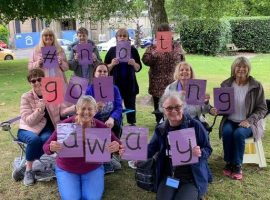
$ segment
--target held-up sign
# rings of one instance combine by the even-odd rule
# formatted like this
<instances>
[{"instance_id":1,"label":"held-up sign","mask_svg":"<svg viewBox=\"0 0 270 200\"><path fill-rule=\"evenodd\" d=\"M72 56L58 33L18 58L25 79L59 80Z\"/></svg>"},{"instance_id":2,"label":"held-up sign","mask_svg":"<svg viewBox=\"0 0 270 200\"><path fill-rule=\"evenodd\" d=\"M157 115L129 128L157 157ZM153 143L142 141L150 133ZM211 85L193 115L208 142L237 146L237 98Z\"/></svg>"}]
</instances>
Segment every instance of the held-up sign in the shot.
<instances>
[{"instance_id":1,"label":"held-up sign","mask_svg":"<svg viewBox=\"0 0 270 200\"><path fill-rule=\"evenodd\" d=\"M84 94L85 94L87 86L88 86L88 81L87 79L76 76L72 76L69 82L68 88L67 88L65 96L65 101L69 102L73 104L76 104L79 98Z\"/></svg>"},{"instance_id":2,"label":"held-up sign","mask_svg":"<svg viewBox=\"0 0 270 200\"><path fill-rule=\"evenodd\" d=\"M62 143L62 148L58 155L60 157L84 157L83 148L83 142L82 131L82 127L73 123L59 123L61 124L57 124L57 141L61 143Z\"/></svg>"},{"instance_id":3,"label":"held-up sign","mask_svg":"<svg viewBox=\"0 0 270 200\"><path fill-rule=\"evenodd\" d=\"M44 46L46 47L41 47L42 57L44 61L43 62L43 66L46 68L56 68L59 64L58 65L57 51L55 46Z\"/></svg>"},{"instance_id":4,"label":"held-up sign","mask_svg":"<svg viewBox=\"0 0 270 200\"><path fill-rule=\"evenodd\" d=\"M107 149L107 145L111 143L111 129L109 128L86 128L85 131L85 161L88 162L100 163L105 162L109 162L111 159L111 155Z\"/></svg>"},{"instance_id":5,"label":"held-up sign","mask_svg":"<svg viewBox=\"0 0 270 200\"><path fill-rule=\"evenodd\" d=\"M119 41L118 43L117 41L116 52L116 57L120 63L123 62L128 62L130 60L131 56L131 45L130 41Z\"/></svg>"},{"instance_id":6,"label":"held-up sign","mask_svg":"<svg viewBox=\"0 0 270 200\"><path fill-rule=\"evenodd\" d=\"M220 88L214 88L214 105L217 110L218 110L218 114L230 114L234 113L235 106L234 105L234 88L232 87L224 87Z\"/></svg>"},{"instance_id":7,"label":"held-up sign","mask_svg":"<svg viewBox=\"0 0 270 200\"><path fill-rule=\"evenodd\" d=\"M163 31L165 32L157 32L156 35L156 40L157 42L156 41L157 51L160 52L171 52L172 50L172 32L168 31Z\"/></svg>"},{"instance_id":8,"label":"held-up sign","mask_svg":"<svg viewBox=\"0 0 270 200\"><path fill-rule=\"evenodd\" d=\"M148 128L139 127L131 126L124 126L123 129L123 133L121 139L122 144L124 145L125 151L122 157L122 159L129 160L147 160L147 142Z\"/></svg>"},{"instance_id":9,"label":"held-up sign","mask_svg":"<svg viewBox=\"0 0 270 200\"><path fill-rule=\"evenodd\" d=\"M97 102L106 102L113 101L114 99L114 94L113 81L113 77L109 76L107 77L105 77L93 78L93 85L95 98Z\"/></svg>"},{"instance_id":10,"label":"held-up sign","mask_svg":"<svg viewBox=\"0 0 270 200\"><path fill-rule=\"evenodd\" d=\"M203 105L205 101L206 83L208 81L204 80L194 79L189 79L187 84L186 87L186 95L185 97L187 104L194 105Z\"/></svg>"},{"instance_id":11,"label":"held-up sign","mask_svg":"<svg viewBox=\"0 0 270 200\"><path fill-rule=\"evenodd\" d=\"M42 92L43 98L47 104L48 103L59 104L63 102L64 101L64 97L63 86L64 88L63 78L59 77L44 77L41 82L42 88Z\"/></svg>"},{"instance_id":12,"label":"held-up sign","mask_svg":"<svg viewBox=\"0 0 270 200\"><path fill-rule=\"evenodd\" d=\"M183 129L169 132L168 136L168 140L170 145L171 151L172 161L172 165L175 166L191 164L199 162L198 161L198 157L193 156L192 150L197 144L196 139L195 132L194 128L186 128L188 129Z\"/></svg>"},{"instance_id":13,"label":"held-up sign","mask_svg":"<svg viewBox=\"0 0 270 200\"><path fill-rule=\"evenodd\" d=\"M80 65L88 67L89 64L93 64L92 51L93 53L93 46L89 43L85 44L78 44L77 46L77 50L79 62Z\"/></svg>"}]
</instances>

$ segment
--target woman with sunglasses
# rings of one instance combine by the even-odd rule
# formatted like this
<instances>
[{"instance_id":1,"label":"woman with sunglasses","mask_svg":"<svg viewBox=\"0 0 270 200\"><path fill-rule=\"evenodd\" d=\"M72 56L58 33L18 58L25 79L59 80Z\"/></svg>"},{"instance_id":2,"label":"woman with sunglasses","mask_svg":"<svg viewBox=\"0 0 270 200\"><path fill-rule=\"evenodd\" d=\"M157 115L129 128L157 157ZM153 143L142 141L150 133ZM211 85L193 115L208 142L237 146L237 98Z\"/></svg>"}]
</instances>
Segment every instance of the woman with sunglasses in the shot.
<instances>
[{"instance_id":1,"label":"woman with sunglasses","mask_svg":"<svg viewBox=\"0 0 270 200\"><path fill-rule=\"evenodd\" d=\"M18 140L22 142L27 144L26 149L26 165L14 171L12 175L14 180L18 181L24 178L24 185L28 186L34 184L35 182L34 174L32 170L32 167L34 160L39 159L43 153L42 146L50 136L55 129L56 125L60 120L60 116L66 115L75 111L75 106L67 107L63 104L62 105L46 104L43 99L41 89L41 80L45 75L42 69L37 68L30 70L28 74L27 79L33 89L23 94L21 98L20 112L21 116L18 133ZM25 171L24 176L23 176L22 172Z\"/></svg>"},{"instance_id":2,"label":"woman with sunglasses","mask_svg":"<svg viewBox=\"0 0 270 200\"><path fill-rule=\"evenodd\" d=\"M59 44L55 35L53 31L49 28L45 28L41 33L41 37L38 45L35 47L31 57L30 58L28 66L28 69L40 68L44 71L45 75L45 77L62 77L64 82L67 82L64 72L68 70L69 68L64 50L63 49ZM46 46L55 46L56 48L56 57L58 64L59 65L55 68L50 68L44 67L44 58L43 60L41 49ZM53 56L51 54L48 58Z\"/></svg>"},{"instance_id":3,"label":"woman with sunglasses","mask_svg":"<svg viewBox=\"0 0 270 200\"><path fill-rule=\"evenodd\" d=\"M157 163L157 181L156 185L157 191L157 200L199 200L207 192L208 184L208 176L209 170L207 161L212 151L209 141L207 132L198 121L193 119L188 115L184 114L183 109L184 104L181 98L181 94L177 92L168 92L161 97L159 106L161 111L165 114L166 120L157 126L153 136L148 146L148 158L153 157L156 152L159 152ZM199 161L198 163L172 167L171 148L167 138L171 131L181 130L187 128L194 128L197 142L197 146L192 148L192 153L194 157L198 157ZM169 179L179 180L179 184L173 186L165 182Z\"/></svg>"},{"instance_id":4,"label":"woman with sunglasses","mask_svg":"<svg viewBox=\"0 0 270 200\"><path fill-rule=\"evenodd\" d=\"M116 47L111 47L105 57L105 62L108 66L110 73L113 76L115 85L119 88L124 104L126 109L136 110L136 96L139 92L139 87L136 78L136 73L140 71L142 67L139 54L137 50L134 46L131 46L131 57L129 61L120 63L116 56ZM123 41L129 41L129 35L127 29L121 28L116 32L116 42ZM131 125L135 125L136 121L136 112L132 112L127 114L127 122Z\"/></svg>"}]
</instances>

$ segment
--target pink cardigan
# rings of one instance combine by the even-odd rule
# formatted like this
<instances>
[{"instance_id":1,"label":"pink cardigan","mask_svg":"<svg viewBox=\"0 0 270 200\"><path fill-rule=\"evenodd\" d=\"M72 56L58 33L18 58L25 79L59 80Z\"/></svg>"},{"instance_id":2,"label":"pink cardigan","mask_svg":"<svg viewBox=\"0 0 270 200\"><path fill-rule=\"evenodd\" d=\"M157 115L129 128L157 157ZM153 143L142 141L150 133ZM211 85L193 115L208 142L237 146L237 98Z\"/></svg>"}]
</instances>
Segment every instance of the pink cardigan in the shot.
<instances>
[{"instance_id":1,"label":"pink cardigan","mask_svg":"<svg viewBox=\"0 0 270 200\"><path fill-rule=\"evenodd\" d=\"M32 131L38 135L45 126L48 120L44 117L45 113L46 112L40 112L36 110L39 99L37 95L34 91L35 90L30 90L22 95L21 100L20 111L21 117L19 127L21 129ZM60 116L64 116L68 114L71 114L75 112L75 106L69 106L69 107L65 104L56 105L52 104L46 104L46 107L54 127L56 127L56 122L57 124L60 120Z\"/></svg>"},{"instance_id":2,"label":"pink cardigan","mask_svg":"<svg viewBox=\"0 0 270 200\"><path fill-rule=\"evenodd\" d=\"M45 77L49 77L49 70L46 68L41 67L43 66L39 66L38 61L42 56L41 50L40 52L37 48L35 48L32 54L32 55L29 60L28 66L28 70L29 70L40 67L41 68L42 68L45 74ZM62 63L61 66L57 67L55 70L55 76L58 77L62 77L67 84L67 80L65 76L64 71L67 71L69 68L68 62L67 61L66 56L63 50L59 53L57 53L57 57L61 58L62 59Z\"/></svg>"}]
</instances>

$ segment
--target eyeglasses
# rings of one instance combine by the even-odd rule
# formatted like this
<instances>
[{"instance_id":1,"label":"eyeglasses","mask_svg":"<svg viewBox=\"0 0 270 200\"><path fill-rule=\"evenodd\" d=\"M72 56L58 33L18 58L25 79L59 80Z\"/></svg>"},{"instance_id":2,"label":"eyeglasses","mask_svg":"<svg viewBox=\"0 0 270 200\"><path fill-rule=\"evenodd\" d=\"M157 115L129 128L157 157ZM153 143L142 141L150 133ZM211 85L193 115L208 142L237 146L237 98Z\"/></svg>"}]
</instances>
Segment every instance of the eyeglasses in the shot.
<instances>
[{"instance_id":1,"label":"eyeglasses","mask_svg":"<svg viewBox=\"0 0 270 200\"><path fill-rule=\"evenodd\" d=\"M174 106L162 107L168 112L172 112L174 110L178 112L182 109L183 105L178 105Z\"/></svg>"},{"instance_id":2,"label":"eyeglasses","mask_svg":"<svg viewBox=\"0 0 270 200\"><path fill-rule=\"evenodd\" d=\"M121 37L119 38L124 37L125 38L129 36L125 35L120 35L122 34L118 35L118 37Z\"/></svg>"},{"instance_id":3,"label":"eyeglasses","mask_svg":"<svg viewBox=\"0 0 270 200\"><path fill-rule=\"evenodd\" d=\"M97 70L98 73L108 73L108 71L106 70Z\"/></svg>"},{"instance_id":4,"label":"eyeglasses","mask_svg":"<svg viewBox=\"0 0 270 200\"><path fill-rule=\"evenodd\" d=\"M33 84L35 84L37 82L41 82L42 78L40 77L36 79L32 79L29 81Z\"/></svg>"}]
</instances>

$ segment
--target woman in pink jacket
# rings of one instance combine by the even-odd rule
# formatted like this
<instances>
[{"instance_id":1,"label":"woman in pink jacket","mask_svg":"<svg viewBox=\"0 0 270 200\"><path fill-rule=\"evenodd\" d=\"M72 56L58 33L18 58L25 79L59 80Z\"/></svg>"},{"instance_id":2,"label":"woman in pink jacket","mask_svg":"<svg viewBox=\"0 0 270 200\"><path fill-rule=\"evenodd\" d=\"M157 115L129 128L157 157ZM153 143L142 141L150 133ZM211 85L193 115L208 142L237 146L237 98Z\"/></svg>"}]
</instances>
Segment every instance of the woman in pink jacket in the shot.
<instances>
[{"instance_id":1,"label":"woman in pink jacket","mask_svg":"<svg viewBox=\"0 0 270 200\"><path fill-rule=\"evenodd\" d=\"M42 69L37 68L29 71L27 78L32 88L33 89L27 92L22 95L21 100L20 111L21 117L18 134L18 140L27 144L26 151L26 166L22 166L22 168L15 170L12 175L15 181L21 180L23 177L21 172L25 170L24 177L24 185L33 185L35 181L33 172L32 171L32 167L33 161L40 158L43 153L42 146L47 140L55 129L56 125L60 120L60 116L66 115L75 111L75 106L68 107L63 104L46 104L42 98L41 85L41 80L45 75Z\"/></svg>"},{"instance_id":2,"label":"woman in pink jacket","mask_svg":"<svg viewBox=\"0 0 270 200\"><path fill-rule=\"evenodd\" d=\"M29 61L28 68L30 70L35 68L39 68L43 69L45 73L45 77L61 77L63 78L65 82L67 82L65 76L64 71L68 70L69 68L65 53L62 47L58 43L54 33L50 28L44 28L42 32L39 44L36 46ZM55 46L57 51L57 53L58 67L54 68L45 68L43 64L44 64L44 60L42 56L42 50L41 52L42 47L46 47L44 46Z\"/></svg>"}]
</instances>

